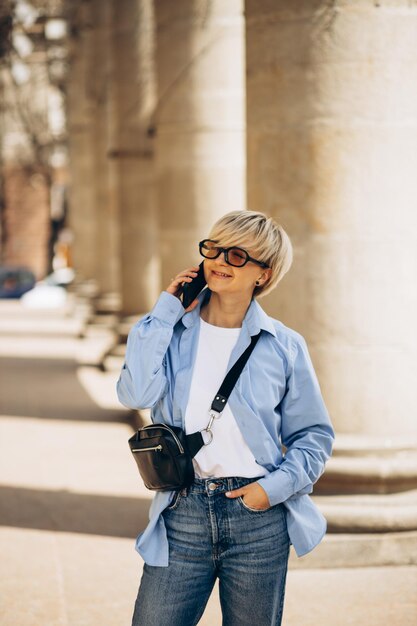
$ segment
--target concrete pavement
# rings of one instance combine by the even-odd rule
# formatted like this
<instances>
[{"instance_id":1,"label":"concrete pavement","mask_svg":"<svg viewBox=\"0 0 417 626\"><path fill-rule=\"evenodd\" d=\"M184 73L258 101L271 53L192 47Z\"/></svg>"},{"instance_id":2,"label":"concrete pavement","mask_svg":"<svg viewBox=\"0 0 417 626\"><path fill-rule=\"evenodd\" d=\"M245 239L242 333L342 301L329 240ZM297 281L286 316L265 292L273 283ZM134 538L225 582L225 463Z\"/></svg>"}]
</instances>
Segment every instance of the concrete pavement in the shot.
<instances>
[{"instance_id":1,"label":"concrete pavement","mask_svg":"<svg viewBox=\"0 0 417 626\"><path fill-rule=\"evenodd\" d=\"M107 351L112 332L100 326L90 327L84 338L75 315L66 316L65 312L33 312L0 301L0 551L0 625L5 626L129 626L143 564L134 547L135 536L146 524L152 494L143 487L128 451L127 440L134 430L130 412L121 407L116 398L117 362L113 357L108 361L110 370L104 372L88 364L90 351L96 355ZM417 624L417 566L355 567L315 568L313 562L304 569L292 553L287 582L283 624L287 626L413 625ZM204 626L221 626L217 584L200 623ZM335 537L326 536L322 546L329 546Z\"/></svg>"}]
</instances>

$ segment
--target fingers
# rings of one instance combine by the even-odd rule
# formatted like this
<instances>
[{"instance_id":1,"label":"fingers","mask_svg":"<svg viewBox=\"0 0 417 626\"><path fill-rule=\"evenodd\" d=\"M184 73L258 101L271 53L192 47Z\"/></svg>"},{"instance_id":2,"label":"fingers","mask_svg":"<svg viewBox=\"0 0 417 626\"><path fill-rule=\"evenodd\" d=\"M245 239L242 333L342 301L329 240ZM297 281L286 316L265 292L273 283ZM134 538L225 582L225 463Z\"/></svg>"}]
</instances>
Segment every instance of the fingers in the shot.
<instances>
[{"instance_id":1,"label":"fingers","mask_svg":"<svg viewBox=\"0 0 417 626\"><path fill-rule=\"evenodd\" d=\"M172 281L176 281L178 282L185 279L186 278L192 276L196 276L199 268L194 266L184 270L179 273L176 277L171 279Z\"/></svg>"},{"instance_id":2,"label":"fingers","mask_svg":"<svg viewBox=\"0 0 417 626\"><path fill-rule=\"evenodd\" d=\"M249 483L249 484L237 489L230 491L226 492L225 495L229 497L235 497L242 496L250 491L256 488L253 486L257 483Z\"/></svg>"},{"instance_id":3,"label":"fingers","mask_svg":"<svg viewBox=\"0 0 417 626\"><path fill-rule=\"evenodd\" d=\"M225 494L227 497L234 498L245 494L245 489L244 487L231 491L225 493Z\"/></svg>"},{"instance_id":4,"label":"fingers","mask_svg":"<svg viewBox=\"0 0 417 626\"><path fill-rule=\"evenodd\" d=\"M262 486L256 481L238 489L224 493L229 498L235 498L241 496L243 497L243 501L251 508L259 510L265 510L271 506L268 496Z\"/></svg>"},{"instance_id":5,"label":"fingers","mask_svg":"<svg viewBox=\"0 0 417 626\"><path fill-rule=\"evenodd\" d=\"M199 266L193 266L180 272L176 277L171 279L171 282L167 289L168 292L176 295L182 283L186 282L190 282L198 275Z\"/></svg>"}]
</instances>

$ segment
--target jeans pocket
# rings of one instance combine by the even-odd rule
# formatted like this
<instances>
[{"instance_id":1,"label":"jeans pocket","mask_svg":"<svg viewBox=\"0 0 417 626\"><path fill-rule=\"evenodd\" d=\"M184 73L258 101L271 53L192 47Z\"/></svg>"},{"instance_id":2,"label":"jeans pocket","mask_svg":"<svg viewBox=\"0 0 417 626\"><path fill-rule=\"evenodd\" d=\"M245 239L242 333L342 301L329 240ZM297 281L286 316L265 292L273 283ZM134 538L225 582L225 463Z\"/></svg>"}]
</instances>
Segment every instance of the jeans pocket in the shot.
<instances>
[{"instance_id":1,"label":"jeans pocket","mask_svg":"<svg viewBox=\"0 0 417 626\"><path fill-rule=\"evenodd\" d=\"M173 499L169 505L165 508L166 511L170 511L176 509L178 506L182 497L182 489L178 489L174 495Z\"/></svg>"},{"instance_id":2,"label":"jeans pocket","mask_svg":"<svg viewBox=\"0 0 417 626\"><path fill-rule=\"evenodd\" d=\"M248 506L244 501L243 496L238 496L237 501L241 504L244 509L253 513L257 513L257 514L261 513L266 512L273 508L272 506L268 507L265 509L255 509Z\"/></svg>"}]
</instances>

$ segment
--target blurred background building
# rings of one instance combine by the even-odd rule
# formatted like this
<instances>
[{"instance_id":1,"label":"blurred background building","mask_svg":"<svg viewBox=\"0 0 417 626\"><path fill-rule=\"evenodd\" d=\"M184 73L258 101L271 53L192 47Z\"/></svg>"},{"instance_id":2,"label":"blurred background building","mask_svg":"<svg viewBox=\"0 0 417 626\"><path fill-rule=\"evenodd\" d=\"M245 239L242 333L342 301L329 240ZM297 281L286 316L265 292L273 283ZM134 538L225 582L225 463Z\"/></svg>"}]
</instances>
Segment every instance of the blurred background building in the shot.
<instances>
[{"instance_id":1,"label":"blurred background building","mask_svg":"<svg viewBox=\"0 0 417 626\"><path fill-rule=\"evenodd\" d=\"M52 262L59 224L63 226L65 210L65 186L67 178L67 143L64 104L64 80L66 67L67 47L63 43L66 33L66 23L62 18L62 2L35 3L2 0L0 12L1 45L0 50L0 83L1 103L0 108L1 174L0 202L1 264L27 265L39 280L53 269Z\"/></svg>"},{"instance_id":2,"label":"blurred background building","mask_svg":"<svg viewBox=\"0 0 417 626\"><path fill-rule=\"evenodd\" d=\"M217 218L232 209L259 210L276 217L290 235L295 250L293 268L274 292L260 301L265 310L305 336L337 435L335 452L314 492L328 521L330 533L342 535L331 556L341 562L363 558L409 564L415 557L417 540L417 423L416 414L417 308L417 7L406 0L375 1L275 0L2 0L0 16L1 262L28 265L39 279L61 266L75 269L74 286L95 285L96 310L116 312L120 322L130 322L149 310L174 273L199 261L197 245Z\"/></svg>"}]
</instances>

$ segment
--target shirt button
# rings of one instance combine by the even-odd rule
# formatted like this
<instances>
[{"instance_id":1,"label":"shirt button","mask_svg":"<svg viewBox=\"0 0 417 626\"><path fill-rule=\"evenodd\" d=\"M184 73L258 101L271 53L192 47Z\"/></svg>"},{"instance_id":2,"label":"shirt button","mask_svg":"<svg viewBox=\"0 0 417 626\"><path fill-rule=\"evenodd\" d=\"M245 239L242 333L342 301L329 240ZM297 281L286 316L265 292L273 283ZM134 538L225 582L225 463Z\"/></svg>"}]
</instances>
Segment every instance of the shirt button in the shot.
<instances>
[{"instance_id":1,"label":"shirt button","mask_svg":"<svg viewBox=\"0 0 417 626\"><path fill-rule=\"evenodd\" d=\"M213 490L217 488L217 484L213 482L208 485L209 490Z\"/></svg>"}]
</instances>

